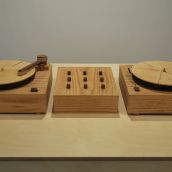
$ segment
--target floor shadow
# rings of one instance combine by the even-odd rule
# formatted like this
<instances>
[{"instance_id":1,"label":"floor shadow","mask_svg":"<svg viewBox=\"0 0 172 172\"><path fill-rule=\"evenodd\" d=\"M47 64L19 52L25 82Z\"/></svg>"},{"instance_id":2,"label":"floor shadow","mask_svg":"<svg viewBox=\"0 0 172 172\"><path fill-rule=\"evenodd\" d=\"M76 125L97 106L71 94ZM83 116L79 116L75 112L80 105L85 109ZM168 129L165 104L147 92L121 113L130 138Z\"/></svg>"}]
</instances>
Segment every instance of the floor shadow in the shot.
<instances>
[{"instance_id":1,"label":"floor shadow","mask_svg":"<svg viewBox=\"0 0 172 172\"><path fill-rule=\"evenodd\" d=\"M66 113L52 113L51 117L54 118L120 118L119 114L117 113L90 113L86 112L74 113L66 112L68 113L64 112Z\"/></svg>"},{"instance_id":2,"label":"floor shadow","mask_svg":"<svg viewBox=\"0 0 172 172\"><path fill-rule=\"evenodd\" d=\"M128 114L129 119L133 121L172 121L172 114L146 114L146 115L144 114L140 114L136 115L132 114Z\"/></svg>"},{"instance_id":3,"label":"floor shadow","mask_svg":"<svg viewBox=\"0 0 172 172\"><path fill-rule=\"evenodd\" d=\"M1 114L0 116L0 120L42 120L45 116L45 114Z\"/></svg>"}]
</instances>

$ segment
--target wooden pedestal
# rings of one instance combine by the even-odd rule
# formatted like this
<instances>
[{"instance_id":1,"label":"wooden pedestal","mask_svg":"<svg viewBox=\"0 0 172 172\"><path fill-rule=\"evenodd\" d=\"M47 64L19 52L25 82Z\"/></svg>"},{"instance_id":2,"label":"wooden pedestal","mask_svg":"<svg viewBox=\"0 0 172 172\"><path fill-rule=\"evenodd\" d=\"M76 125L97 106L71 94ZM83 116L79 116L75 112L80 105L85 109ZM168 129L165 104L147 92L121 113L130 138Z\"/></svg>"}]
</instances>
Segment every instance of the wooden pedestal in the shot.
<instances>
[{"instance_id":1,"label":"wooden pedestal","mask_svg":"<svg viewBox=\"0 0 172 172\"><path fill-rule=\"evenodd\" d=\"M44 71L38 71L36 74L34 79L28 84L19 88L10 90L0 91L0 113L46 113L47 109L48 102L52 79L52 68L50 64L48 69ZM32 88L34 88L32 93L31 90ZM37 88L37 92L35 92L36 90Z\"/></svg>"},{"instance_id":2,"label":"wooden pedestal","mask_svg":"<svg viewBox=\"0 0 172 172\"><path fill-rule=\"evenodd\" d=\"M119 81L123 97L126 107L128 113L133 114L172 114L172 92L168 91L160 91L148 89L136 84L133 80L132 77L132 76L128 69L129 67L130 69L131 65L121 65L119 71ZM135 88L133 87L138 86L140 90L141 91L133 89ZM146 74L149 75L149 74L150 73Z\"/></svg>"},{"instance_id":3,"label":"wooden pedestal","mask_svg":"<svg viewBox=\"0 0 172 172\"><path fill-rule=\"evenodd\" d=\"M55 88L54 97L53 112L118 112L118 93L113 75L111 69L112 68L104 67L69 67L71 68L66 67L62 67L58 69L58 70Z\"/></svg>"}]
</instances>

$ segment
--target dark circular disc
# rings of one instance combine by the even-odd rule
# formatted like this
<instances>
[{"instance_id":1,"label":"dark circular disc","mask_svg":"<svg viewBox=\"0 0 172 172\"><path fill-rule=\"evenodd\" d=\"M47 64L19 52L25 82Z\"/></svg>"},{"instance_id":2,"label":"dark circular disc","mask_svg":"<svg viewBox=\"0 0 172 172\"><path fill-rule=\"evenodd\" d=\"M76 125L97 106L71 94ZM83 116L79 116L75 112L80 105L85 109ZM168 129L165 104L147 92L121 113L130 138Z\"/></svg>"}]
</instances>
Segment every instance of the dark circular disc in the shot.
<instances>
[{"instance_id":1,"label":"dark circular disc","mask_svg":"<svg viewBox=\"0 0 172 172\"><path fill-rule=\"evenodd\" d=\"M165 85L161 86L163 85L154 84L147 82L144 81L138 78L132 74L132 77L135 82L136 83L141 86L145 88L152 89L152 90L165 91L172 91L172 86L163 86Z\"/></svg>"}]
</instances>

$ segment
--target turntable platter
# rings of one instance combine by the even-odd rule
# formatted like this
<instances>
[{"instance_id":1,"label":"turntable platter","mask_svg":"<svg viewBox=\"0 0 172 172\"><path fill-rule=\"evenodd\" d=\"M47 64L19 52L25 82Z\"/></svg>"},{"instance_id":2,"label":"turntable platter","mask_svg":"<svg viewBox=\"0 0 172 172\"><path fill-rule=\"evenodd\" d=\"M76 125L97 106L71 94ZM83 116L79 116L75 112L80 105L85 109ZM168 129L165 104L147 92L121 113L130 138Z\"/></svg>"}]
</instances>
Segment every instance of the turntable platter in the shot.
<instances>
[{"instance_id":1,"label":"turntable platter","mask_svg":"<svg viewBox=\"0 0 172 172\"><path fill-rule=\"evenodd\" d=\"M1 90L5 89L9 89L24 85L29 82L34 78L36 71L36 69L34 68L26 73L25 75L20 76L17 74L19 69L20 69L30 64L30 63L24 61L14 60L0 60L0 88Z\"/></svg>"},{"instance_id":2,"label":"turntable platter","mask_svg":"<svg viewBox=\"0 0 172 172\"><path fill-rule=\"evenodd\" d=\"M162 87L172 87L172 62L166 61L144 61L146 62L139 63L132 66L131 71L131 72L134 77L134 78L138 79L146 84L152 85L152 86L154 85Z\"/></svg>"}]
</instances>

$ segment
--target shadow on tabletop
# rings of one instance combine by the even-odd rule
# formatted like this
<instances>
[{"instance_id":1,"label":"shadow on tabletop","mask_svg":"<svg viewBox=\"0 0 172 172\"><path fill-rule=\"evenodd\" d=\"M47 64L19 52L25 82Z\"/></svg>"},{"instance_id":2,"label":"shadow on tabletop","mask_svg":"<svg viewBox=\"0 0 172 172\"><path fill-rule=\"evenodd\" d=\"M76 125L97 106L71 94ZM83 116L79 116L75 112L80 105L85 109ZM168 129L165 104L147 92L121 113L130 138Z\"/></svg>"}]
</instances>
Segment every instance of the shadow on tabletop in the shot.
<instances>
[{"instance_id":1,"label":"shadow on tabletop","mask_svg":"<svg viewBox=\"0 0 172 172\"><path fill-rule=\"evenodd\" d=\"M128 114L129 119L132 121L159 121L157 122L162 121L172 121L172 114Z\"/></svg>"},{"instance_id":2,"label":"shadow on tabletop","mask_svg":"<svg viewBox=\"0 0 172 172\"><path fill-rule=\"evenodd\" d=\"M45 116L45 114L0 114L0 120L42 120Z\"/></svg>"}]
</instances>

